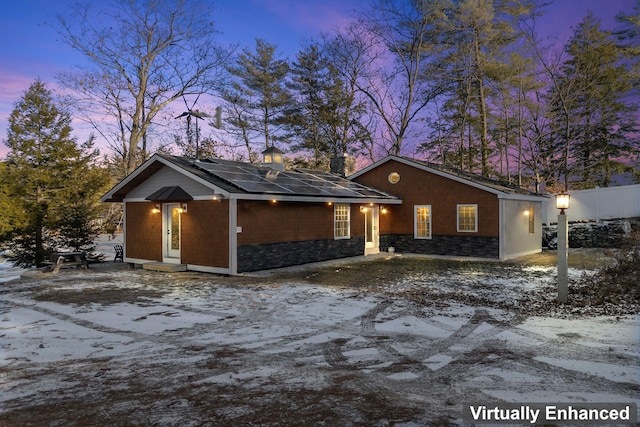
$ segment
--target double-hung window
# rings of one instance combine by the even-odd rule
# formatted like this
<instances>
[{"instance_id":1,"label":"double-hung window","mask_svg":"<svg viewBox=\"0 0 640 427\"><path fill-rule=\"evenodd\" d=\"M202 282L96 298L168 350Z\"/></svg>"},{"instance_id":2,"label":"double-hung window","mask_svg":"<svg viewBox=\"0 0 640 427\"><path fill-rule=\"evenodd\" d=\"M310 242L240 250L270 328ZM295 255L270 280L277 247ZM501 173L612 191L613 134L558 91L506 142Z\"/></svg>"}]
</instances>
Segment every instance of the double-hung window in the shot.
<instances>
[{"instance_id":1,"label":"double-hung window","mask_svg":"<svg viewBox=\"0 0 640 427\"><path fill-rule=\"evenodd\" d=\"M346 204L334 204L334 239L350 239L350 205Z\"/></svg>"},{"instance_id":2,"label":"double-hung window","mask_svg":"<svg viewBox=\"0 0 640 427\"><path fill-rule=\"evenodd\" d=\"M431 205L415 205L414 208L414 238L419 239L431 239Z\"/></svg>"},{"instance_id":3,"label":"double-hung window","mask_svg":"<svg viewBox=\"0 0 640 427\"><path fill-rule=\"evenodd\" d=\"M478 232L478 208L477 204L458 204L457 207L457 232Z\"/></svg>"}]
</instances>

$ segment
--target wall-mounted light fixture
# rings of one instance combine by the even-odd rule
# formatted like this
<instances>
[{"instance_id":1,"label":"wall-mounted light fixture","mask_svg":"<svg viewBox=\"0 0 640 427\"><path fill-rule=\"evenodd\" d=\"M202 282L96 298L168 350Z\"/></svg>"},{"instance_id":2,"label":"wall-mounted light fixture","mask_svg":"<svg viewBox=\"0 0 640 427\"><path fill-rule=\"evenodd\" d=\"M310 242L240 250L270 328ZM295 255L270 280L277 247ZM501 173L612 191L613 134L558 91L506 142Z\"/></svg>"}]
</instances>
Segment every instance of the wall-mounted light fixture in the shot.
<instances>
[{"instance_id":1,"label":"wall-mounted light fixture","mask_svg":"<svg viewBox=\"0 0 640 427\"><path fill-rule=\"evenodd\" d=\"M360 208L360 212L362 213L366 213L368 210L368 208L364 206L361 206Z\"/></svg>"},{"instance_id":2,"label":"wall-mounted light fixture","mask_svg":"<svg viewBox=\"0 0 640 427\"><path fill-rule=\"evenodd\" d=\"M161 208L160 204L155 204L151 211L154 214L156 214L160 213L161 209Z\"/></svg>"},{"instance_id":3,"label":"wall-mounted light fixture","mask_svg":"<svg viewBox=\"0 0 640 427\"><path fill-rule=\"evenodd\" d=\"M388 213L388 209L386 207L382 206L380 206L380 213L385 214L387 214Z\"/></svg>"},{"instance_id":4,"label":"wall-mounted light fixture","mask_svg":"<svg viewBox=\"0 0 640 427\"><path fill-rule=\"evenodd\" d=\"M215 201L220 202L223 198L222 194L215 194L212 196L212 200Z\"/></svg>"},{"instance_id":5,"label":"wall-mounted light fixture","mask_svg":"<svg viewBox=\"0 0 640 427\"><path fill-rule=\"evenodd\" d=\"M188 212L188 204L186 203L182 203L181 208L181 209L180 213L184 213Z\"/></svg>"}]
</instances>

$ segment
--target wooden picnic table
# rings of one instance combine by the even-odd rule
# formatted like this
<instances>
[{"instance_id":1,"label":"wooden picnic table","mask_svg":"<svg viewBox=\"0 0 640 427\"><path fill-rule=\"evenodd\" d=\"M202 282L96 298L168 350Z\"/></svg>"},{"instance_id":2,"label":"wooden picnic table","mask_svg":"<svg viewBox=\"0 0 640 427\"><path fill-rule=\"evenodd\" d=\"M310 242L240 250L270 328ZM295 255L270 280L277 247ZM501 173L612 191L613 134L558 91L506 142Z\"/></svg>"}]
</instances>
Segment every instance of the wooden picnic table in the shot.
<instances>
[{"instance_id":1,"label":"wooden picnic table","mask_svg":"<svg viewBox=\"0 0 640 427\"><path fill-rule=\"evenodd\" d=\"M53 267L53 273L59 272L60 268L70 266L82 267L87 270L88 264L85 252L53 252L50 257L50 262Z\"/></svg>"}]
</instances>

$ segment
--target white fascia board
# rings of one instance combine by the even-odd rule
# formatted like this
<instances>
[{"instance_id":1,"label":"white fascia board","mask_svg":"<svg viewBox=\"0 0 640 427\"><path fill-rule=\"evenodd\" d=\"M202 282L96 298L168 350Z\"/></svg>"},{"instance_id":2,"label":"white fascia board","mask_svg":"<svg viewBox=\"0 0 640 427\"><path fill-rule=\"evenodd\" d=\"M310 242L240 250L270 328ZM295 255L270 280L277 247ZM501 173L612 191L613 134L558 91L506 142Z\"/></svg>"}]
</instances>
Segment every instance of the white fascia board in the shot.
<instances>
[{"instance_id":1,"label":"white fascia board","mask_svg":"<svg viewBox=\"0 0 640 427\"><path fill-rule=\"evenodd\" d=\"M230 196L231 199L244 200L269 201L274 200L284 202L297 202L338 203L361 204L367 203L382 204L393 204L395 205L402 204L402 200L398 199L357 198L347 198L325 197L301 196L290 196L278 194L271 195L267 194L244 194L232 193Z\"/></svg>"},{"instance_id":2,"label":"white fascia board","mask_svg":"<svg viewBox=\"0 0 640 427\"><path fill-rule=\"evenodd\" d=\"M221 193L216 193L215 195L197 196L193 197L194 202L195 201L220 201L226 199L228 199L228 197L222 197L222 199L218 198L214 198ZM145 198L141 198L139 197L137 198L125 198L124 197L123 202L129 203L127 202L153 202ZM171 203L176 203L174 202L168 202Z\"/></svg>"},{"instance_id":3,"label":"white fascia board","mask_svg":"<svg viewBox=\"0 0 640 427\"><path fill-rule=\"evenodd\" d=\"M526 201L543 202L548 200L550 196L544 195L526 195L520 194L500 193L498 196L499 199L515 200Z\"/></svg>"}]
</instances>

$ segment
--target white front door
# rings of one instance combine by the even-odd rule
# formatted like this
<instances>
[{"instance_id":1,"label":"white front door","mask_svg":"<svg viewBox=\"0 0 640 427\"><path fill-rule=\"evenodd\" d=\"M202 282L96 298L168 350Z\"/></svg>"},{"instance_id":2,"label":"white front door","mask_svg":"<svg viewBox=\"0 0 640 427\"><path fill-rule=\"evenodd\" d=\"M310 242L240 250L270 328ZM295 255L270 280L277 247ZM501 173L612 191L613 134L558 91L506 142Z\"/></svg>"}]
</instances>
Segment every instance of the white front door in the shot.
<instances>
[{"instance_id":1,"label":"white front door","mask_svg":"<svg viewBox=\"0 0 640 427\"><path fill-rule=\"evenodd\" d=\"M379 253L379 206L368 206L365 212L365 255Z\"/></svg>"},{"instance_id":2,"label":"white front door","mask_svg":"<svg viewBox=\"0 0 640 427\"><path fill-rule=\"evenodd\" d=\"M181 230L181 206L179 203L163 204L163 227L164 231L163 242L163 261L171 263L180 263Z\"/></svg>"}]
</instances>

